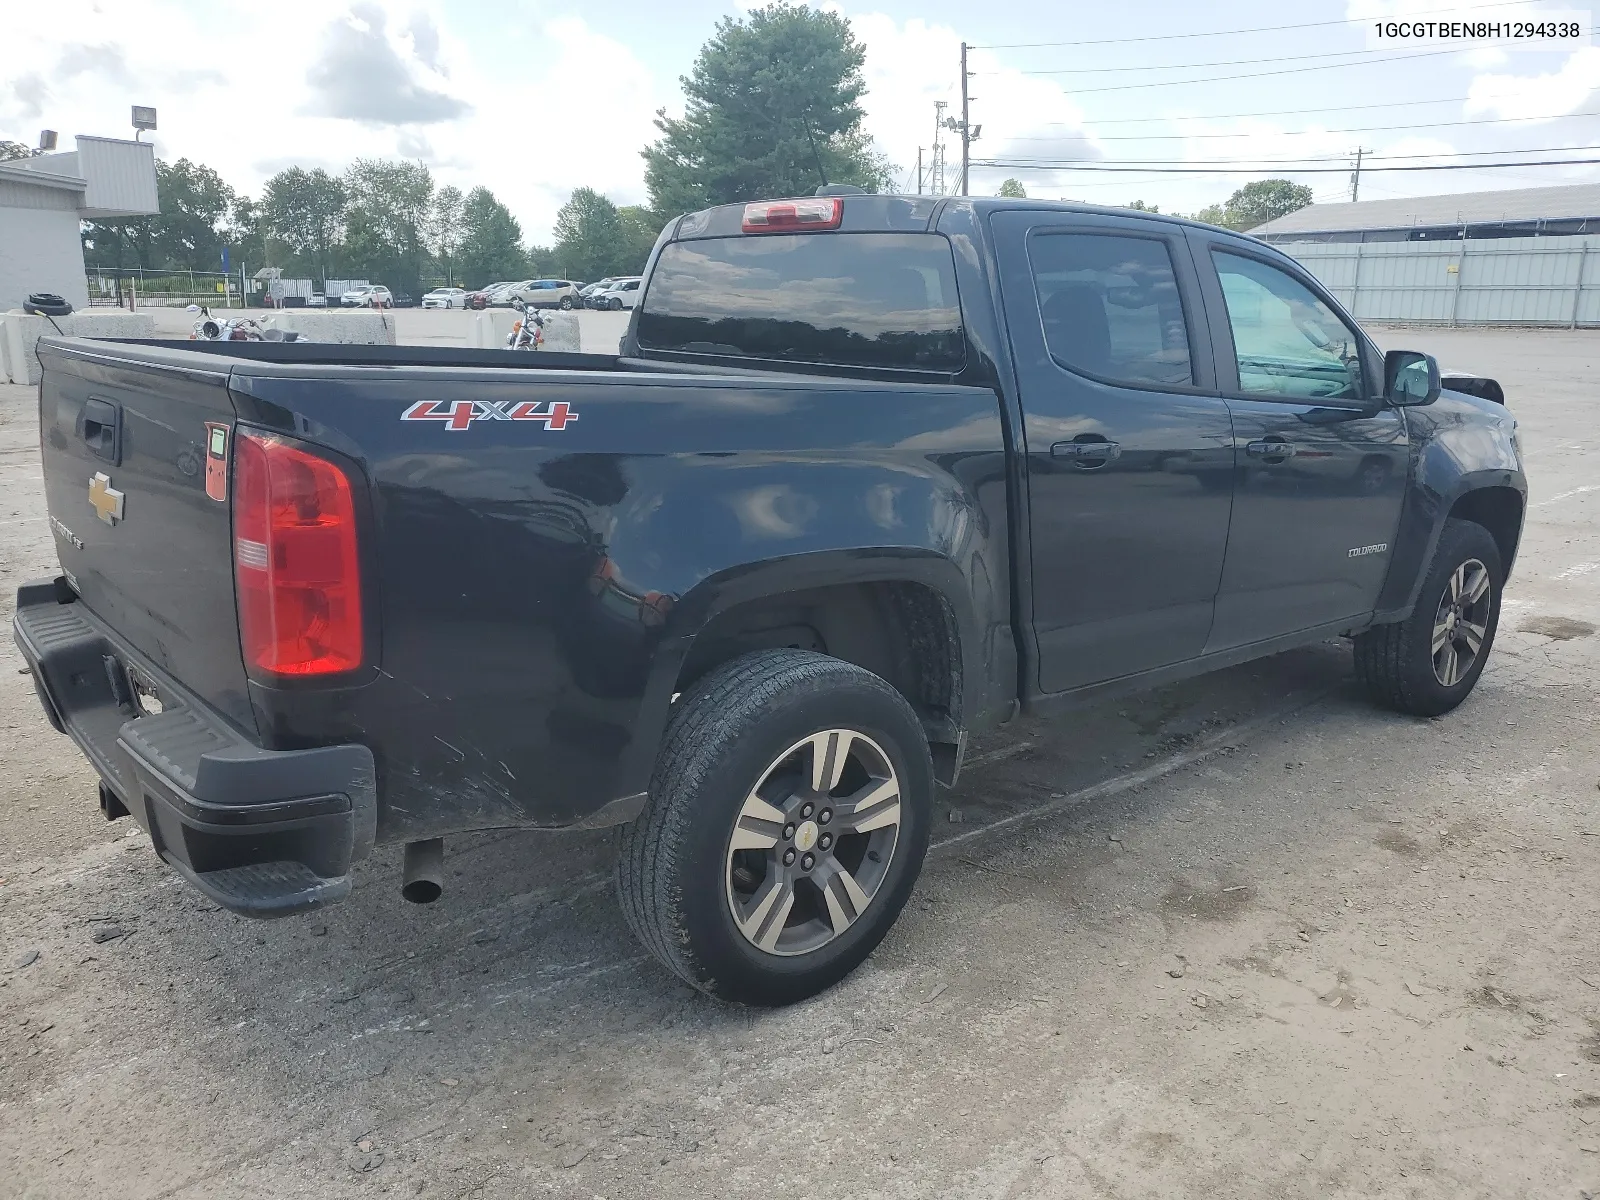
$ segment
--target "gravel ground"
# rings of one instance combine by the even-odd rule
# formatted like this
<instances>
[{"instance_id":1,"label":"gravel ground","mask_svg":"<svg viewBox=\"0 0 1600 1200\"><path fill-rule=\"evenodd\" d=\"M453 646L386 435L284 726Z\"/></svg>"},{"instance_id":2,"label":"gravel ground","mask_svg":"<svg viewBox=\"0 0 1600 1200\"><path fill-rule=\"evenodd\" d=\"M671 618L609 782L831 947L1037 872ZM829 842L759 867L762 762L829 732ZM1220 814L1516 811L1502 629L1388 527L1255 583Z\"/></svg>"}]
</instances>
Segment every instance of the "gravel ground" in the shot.
<instances>
[{"instance_id":1,"label":"gravel ground","mask_svg":"<svg viewBox=\"0 0 1600 1200\"><path fill-rule=\"evenodd\" d=\"M1347 649L1333 642L1044 723L1024 719L977 746L957 791L941 794L934 853L900 925L862 971L820 998L777 1013L723 1007L680 986L631 942L610 891L610 835L485 834L452 841L446 896L429 909L402 904L392 849L363 864L353 898L323 913L262 925L215 910L158 864L143 833L99 818L91 774L67 740L50 732L7 640L0 657L0 1181L0 1194L33 1197L601 1197L1317 1197L1581 1197L1600 1192L1600 637L1600 500L1593 393L1600 334L1410 331L1379 336L1501 377L1524 429L1534 502L1493 659L1474 696L1452 716L1425 722L1372 710L1354 691ZM0 615L19 580L55 569L40 493L32 393L0 387Z\"/></svg>"}]
</instances>

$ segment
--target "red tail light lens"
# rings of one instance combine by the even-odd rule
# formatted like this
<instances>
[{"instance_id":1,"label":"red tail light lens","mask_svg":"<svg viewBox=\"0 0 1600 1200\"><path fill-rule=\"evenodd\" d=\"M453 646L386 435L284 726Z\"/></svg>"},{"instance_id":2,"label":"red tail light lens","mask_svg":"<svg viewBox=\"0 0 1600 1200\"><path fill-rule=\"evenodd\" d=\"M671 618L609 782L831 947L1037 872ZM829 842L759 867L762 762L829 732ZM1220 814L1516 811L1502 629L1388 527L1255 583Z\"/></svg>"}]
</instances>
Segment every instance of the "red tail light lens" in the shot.
<instances>
[{"instance_id":1,"label":"red tail light lens","mask_svg":"<svg viewBox=\"0 0 1600 1200\"><path fill-rule=\"evenodd\" d=\"M361 590L353 493L350 480L339 467L284 440L241 430L234 440L234 554L241 645L248 668L273 675L301 678L346 672L362 665L364 654Z\"/></svg>"},{"instance_id":2,"label":"red tail light lens","mask_svg":"<svg viewBox=\"0 0 1600 1200\"><path fill-rule=\"evenodd\" d=\"M741 230L746 233L783 232L839 228L842 218L842 199L836 197L751 203L745 206Z\"/></svg>"}]
</instances>

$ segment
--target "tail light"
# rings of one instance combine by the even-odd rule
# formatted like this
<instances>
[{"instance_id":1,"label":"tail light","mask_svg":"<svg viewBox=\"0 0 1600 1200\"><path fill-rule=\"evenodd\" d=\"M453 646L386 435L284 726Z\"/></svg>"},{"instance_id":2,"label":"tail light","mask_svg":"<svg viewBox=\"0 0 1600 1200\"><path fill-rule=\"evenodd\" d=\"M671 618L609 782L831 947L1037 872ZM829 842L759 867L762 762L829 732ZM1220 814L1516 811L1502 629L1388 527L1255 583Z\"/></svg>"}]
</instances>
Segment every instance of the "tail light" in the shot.
<instances>
[{"instance_id":1,"label":"tail light","mask_svg":"<svg viewBox=\"0 0 1600 1200\"><path fill-rule=\"evenodd\" d=\"M276 676L302 678L347 672L362 665L364 655L362 603L352 482L341 468L280 438L240 430L234 443L234 556L241 644L248 669Z\"/></svg>"},{"instance_id":2,"label":"tail light","mask_svg":"<svg viewBox=\"0 0 1600 1200\"><path fill-rule=\"evenodd\" d=\"M838 228L842 219L842 199L835 197L750 203L744 207L742 229L744 233L784 232Z\"/></svg>"}]
</instances>

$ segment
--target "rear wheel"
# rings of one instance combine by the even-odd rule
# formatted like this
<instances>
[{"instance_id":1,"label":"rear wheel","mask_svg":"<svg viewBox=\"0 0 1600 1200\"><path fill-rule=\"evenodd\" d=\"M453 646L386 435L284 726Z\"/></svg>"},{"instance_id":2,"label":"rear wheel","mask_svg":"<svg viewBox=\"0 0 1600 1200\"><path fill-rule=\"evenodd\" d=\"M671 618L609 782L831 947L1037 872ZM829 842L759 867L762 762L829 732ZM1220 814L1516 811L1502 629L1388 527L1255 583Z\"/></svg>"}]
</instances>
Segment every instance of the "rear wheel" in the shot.
<instances>
[{"instance_id":1,"label":"rear wheel","mask_svg":"<svg viewBox=\"0 0 1600 1200\"><path fill-rule=\"evenodd\" d=\"M911 891L926 851L933 780L928 746L919 721L904 698L884 680L854 665L809 651L773 650L746 655L714 670L677 703L663 743L646 811L622 833L618 875L624 911L637 936L668 968L694 987L728 1000L767 1005L793 1003L832 985L856 967L887 934Z\"/></svg>"},{"instance_id":2,"label":"rear wheel","mask_svg":"<svg viewBox=\"0 0 1600 1200\"><path fill-rule=\"evenodd\" d=\"M1399 711L1424 716L1440 715L1458 706L1473 689L1490 653L1498 623L1502 567L1497 543L1484 527L1468 521L1448 519L1412 613L1403 621L1372 628L1355 638L1355 664L1358 677L1376 702Z\"/></svg>"},{"instance_id":3,"label":"rear wheel","mask_svg":"<svg viewBox=\"0 0 1600 1200\"><path fill-rule=\"evenodd\" d=\"M570 310L574 307L572 298L570 297L563 297L560 303L560 308L563 310Z\"/></svg>"}]
</instances>

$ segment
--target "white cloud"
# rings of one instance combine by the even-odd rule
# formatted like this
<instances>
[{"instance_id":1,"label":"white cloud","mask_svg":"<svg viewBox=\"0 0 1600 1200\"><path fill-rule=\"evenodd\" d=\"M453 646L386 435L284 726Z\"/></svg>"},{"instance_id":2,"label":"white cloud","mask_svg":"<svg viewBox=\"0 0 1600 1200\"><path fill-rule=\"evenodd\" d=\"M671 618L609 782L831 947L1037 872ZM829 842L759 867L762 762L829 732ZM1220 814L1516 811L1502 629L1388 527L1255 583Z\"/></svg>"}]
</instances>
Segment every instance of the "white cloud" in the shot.
<instances>
[{"instance_id":1,"label":"white cloud","mask_svg":"<svg viewBox=\"0 0 1600 1200\"><path fill-rule=\"evenodd\" d=\"M1600 47L1590 46L1573 52L1559 68L1535 75L1483 74L1473 78L1465 111L1474 116L1510 117L1530 117L1575 113L1589 101L1600 84Z\"/></svg>"},{"instance_id":2,"label":"white cloud","mask_svg":"<svg viewBox=\"0 0 1600 1200\"><path fill-rule=\"evenodd\" d=\"M574 186L592 185L625 204L644 200L641 147L655 137L650 118L663 101L653 75L624 43L595 32L579 17L541 13L538 20L498 26L470 9L441 0L360 0L340 6L222 0L202 6L170 0L54 0L49 4L9 3L0 40L0 136L32 144L41 126L59 130L66 149L74 133L129 137L128 106L147 103L159 109L160 129L151 137L161 158L204 161L245 194L257 194L266 177L291 164L339 170L358 157L421 157L441 184L489 186L519 219L531 240L548 241L556 210ZM529 65L512 75L484 69L473 51L490 32L495 52Z\"/></svg>"}]
</instances>

